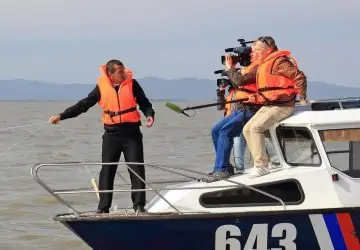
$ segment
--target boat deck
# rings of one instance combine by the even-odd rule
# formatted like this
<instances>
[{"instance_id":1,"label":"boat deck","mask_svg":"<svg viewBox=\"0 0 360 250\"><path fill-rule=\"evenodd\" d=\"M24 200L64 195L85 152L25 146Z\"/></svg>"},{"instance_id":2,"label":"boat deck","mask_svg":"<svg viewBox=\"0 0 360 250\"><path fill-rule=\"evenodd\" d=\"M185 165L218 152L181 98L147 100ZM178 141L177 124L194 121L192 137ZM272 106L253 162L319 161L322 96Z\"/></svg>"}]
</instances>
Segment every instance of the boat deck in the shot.
<instances>
[{"instance_id":1,"label":"boat deck","mask_svg":"<svg viewBox=\"0 0 360 250\"><path fill-rule=\"evenodd\" d=\"M96 218L108 218L110 219L128 217L138 217L167 216L175 216L175 215L179 216L179 214L175 212L157 213L151 213L147 212L141 213L136 213L134 210L130 209L123 209L115 211L110 211L110 213L104 213L98 214L95 212L87 212L79 213L79 216L73 213L61 214L55 217L56 218L62 219L79 218L89 218L87 219ZM197 214L202 214L200 213L194 213Z\"/></svg>"}]
</instances>

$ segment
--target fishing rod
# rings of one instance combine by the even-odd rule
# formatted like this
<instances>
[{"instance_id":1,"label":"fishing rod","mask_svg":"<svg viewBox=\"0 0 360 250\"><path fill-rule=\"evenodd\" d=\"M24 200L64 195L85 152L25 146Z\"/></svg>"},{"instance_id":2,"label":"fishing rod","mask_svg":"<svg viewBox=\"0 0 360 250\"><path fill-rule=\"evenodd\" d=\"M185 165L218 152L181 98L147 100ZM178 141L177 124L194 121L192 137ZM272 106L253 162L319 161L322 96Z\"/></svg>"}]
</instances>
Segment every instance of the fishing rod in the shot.
<instances>
[{"instance_id":1,"label":"fishing rod","mask_svg":"<svg viewBox=\"0 0 360 250\"><path fill-rule=\"evenodd\" d=\"M196 106L190 106L185 108L181 108L181 107L171 102L167 101L165 102L165 106L177 113L183 114L184 115L188 117L193 117L186 113L185 111L191 110L195 110L205 108L211 107L219 105L222 105L230 103L234 103L243 102L248 100L248 98L244 98L240 99L237 99L229 101L221 102L210 103Z\"/></svg>"}]
</instances>

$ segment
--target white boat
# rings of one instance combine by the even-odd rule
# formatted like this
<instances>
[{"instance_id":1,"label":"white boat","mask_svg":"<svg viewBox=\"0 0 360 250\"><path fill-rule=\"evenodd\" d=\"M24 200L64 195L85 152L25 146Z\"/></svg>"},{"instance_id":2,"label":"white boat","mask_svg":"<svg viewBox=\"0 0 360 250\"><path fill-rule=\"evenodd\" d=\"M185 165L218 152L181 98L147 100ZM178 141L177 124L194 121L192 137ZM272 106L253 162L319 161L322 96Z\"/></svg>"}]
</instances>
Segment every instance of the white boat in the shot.
<instances>
[{"instance_id":1,"label":"white boat","mask_svg":"<svg viewBox=\"0 0 360 250\"><path fill-rule=\"evenodd\" d=\"M232 176L227 179L209 183L198 180L202 173L188 169L150 164L146 167L159 169L192 178L192 181L171 185L162 190L154 190L150 182L146 182L148 191L158 193L146 206L148 213L136 214L130 211L115 211L108 214L98 214L78 211L63 198L64 194L87 192L97 192L93 190L81 191L72 189L56 190L50 187L39 178L38 173L40 168L63 165L69 166L99 165L102 163L69 163L37 164L32 168L33 178L60 202L72 210L71 213L57 214L53 219L63 224L94 249L148 249L190 250L195 249L233 250L246 249L287 249L322 249L326 250L337 249L360 249L359 237L360 229L360 121L359 97L337 100L314 101L304 106L298 106L295 114L275 125L269 131L281 167L262 177L250 178L247 173ZM123 192L127 190L114 190L114 192Z\"/></svg>"}]
</instances>

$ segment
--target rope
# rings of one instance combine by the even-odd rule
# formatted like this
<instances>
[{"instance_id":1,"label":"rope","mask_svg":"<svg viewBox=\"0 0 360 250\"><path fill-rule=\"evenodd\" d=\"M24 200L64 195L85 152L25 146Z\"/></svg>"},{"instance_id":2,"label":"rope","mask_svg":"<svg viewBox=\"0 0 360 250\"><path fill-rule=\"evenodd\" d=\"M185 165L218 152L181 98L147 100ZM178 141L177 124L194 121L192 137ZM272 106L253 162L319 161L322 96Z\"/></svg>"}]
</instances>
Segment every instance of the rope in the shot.
<instances>
[{"instance_id":1,"label":"rope","mask_svg":"<svg viewBox=\"0 0 360 250\"><path fill-rule=\"evenodd\" d=\"M94 179L94 176L91 172L87 165L84 165L84 167L90 178L90 179ZM65 134L64 128L63 130L60 126L60 132L63 134ZM69 141L68 137L65 136L66 139L64 139L68 142L70 142L70 139ZM80 157L81 161L84 162L85 162L84 158L82 157Z\"/></svg>"},{"instance_id":2,"label":"rope","mask_svg":"<svg viewBox=\"0 0 360 250\"><path fill-rule=\"evenodd\" d=\"M21 143L25 142L28 138L34 136L41 130L42 126L39 126L35 132L29 134L23 138L13 144L1 152L0 151L0 156L4 155L7 152L13 149L18 145ZM22 128L26 126L31 126L48 123L49 122L42 122L38 123L33 123L19 126L15 126L2 129L0 129L1 130L7 130L19 128ZM4 174L8 169L9 169L12 167L10 163L8 166L3 169ZM6 180L6 178L7 177L3 176L2 180Z\"/></svg>"},{"instance_id":3,"label":"rope","mask_svg":"<svg viewBox=\"0 0 360 250\"><path fill-rule=\"evenodd\" d=\"M49 122L47 121L43 121L45 122L32 123L23 125L15 126L4 128L0 128L0 131L5 131L19 128L28 127L28 126L41 125Z\"/></svg>"},{"instance_id":4,"label":"rope","mask_svg":"<svg viewBox=\"0 0 360 250\"><path fill-rule=\"evenodd\" d=\"M20 143L24 141L28 138L32 136L34 136L40 131L41 127L41 125L35 132L30 134L22 139L18 141L6 149L4 151L0 152L0 156L1 156L5 153L14 148Z\"/></svg>"},{"instance_id":5,"label":"rope","mask_svg":"<svg viewBox=\"0 0 360 250\"><path fill-rule=\"evenodd\" d=\"M5 128L1 128L0 131L12 130L15 129L33 126L38 125L40 125L34 132L29 134L8 147L4 150L0 152L0 156L2 156L7 152L15 148L21 143L25 141L30 137L34 136L39 133L42 127L41 125L45 125L43 124L48 123L48 121L43 121L45 122L40 122L27 124L23 125L9 127ZM12 222L7 223L2 222L1 225L2 227L7 229L10 230L10 234L15 230L19 231L20 230L10 226ZM11 235L6 235L8 236L1 235L0 238L13 238ZM11 168L13 166L9 165L7 167L3 169L3 170L5 174L6 170ZM34 233L29 233L27 234L34 235L38 235ZM4 175L3 180L6 181L6 177ZM19 223L15 223L16 226Z\"/></svg>"},{"instance_id":6,"label":"rope","mask_svg":"<svg viewBox=\"0 0 360 250\"><path fill-rule=\"evenodd\" d=\"M99 175L99 172L94 174L93 175L88 166L89 165L84 165L84 167L89 176L92 188L96 191L98 191L98 183L96 181L96 177L94 177ZM98 201L100 198L100 193L95 193L97 197ZM61 133L65 134L65 132L60 126L60 129ZM81 161L85 163L85 161L84 157L80 157ZM69 137L65 137L67 142L69 142L71 141L67 138Z\"/></svg>"}]
</instances>

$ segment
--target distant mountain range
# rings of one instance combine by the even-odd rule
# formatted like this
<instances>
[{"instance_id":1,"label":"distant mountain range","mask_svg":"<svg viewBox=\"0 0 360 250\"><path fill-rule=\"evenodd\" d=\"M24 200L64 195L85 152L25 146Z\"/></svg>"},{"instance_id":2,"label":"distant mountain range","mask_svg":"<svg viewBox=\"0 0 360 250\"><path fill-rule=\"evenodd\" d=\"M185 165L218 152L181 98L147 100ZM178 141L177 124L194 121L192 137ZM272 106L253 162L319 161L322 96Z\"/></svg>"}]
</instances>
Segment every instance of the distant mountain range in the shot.
<instances>
[{"instance_id":1,"label":"distant mountain range","mask_svg":"<svg viewBox=\"0 0 360 250\"><path fill-rule=\"evenodd\" d=\"M12 80L0 80L0 100L22 101L35 100L79 100L87 96L90 91L95 87L95 85L85 84L57 84L19 79ZM140 84L146 93L149 99L156 100L213 100L216 96L216 81L207 79L187 78L168 80L155 77L146 77L137 79ZM308 95L309 99L321 99L347 97L356 97L360 96L360 88L329 84L322 82L310 82L308 84Z\"/></svg>"}]
</instances>

